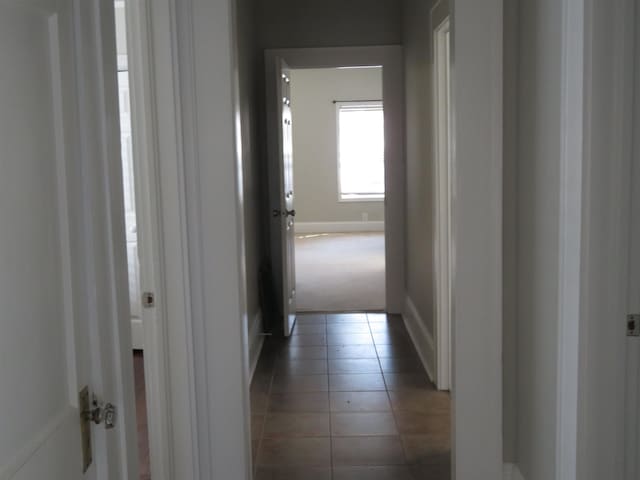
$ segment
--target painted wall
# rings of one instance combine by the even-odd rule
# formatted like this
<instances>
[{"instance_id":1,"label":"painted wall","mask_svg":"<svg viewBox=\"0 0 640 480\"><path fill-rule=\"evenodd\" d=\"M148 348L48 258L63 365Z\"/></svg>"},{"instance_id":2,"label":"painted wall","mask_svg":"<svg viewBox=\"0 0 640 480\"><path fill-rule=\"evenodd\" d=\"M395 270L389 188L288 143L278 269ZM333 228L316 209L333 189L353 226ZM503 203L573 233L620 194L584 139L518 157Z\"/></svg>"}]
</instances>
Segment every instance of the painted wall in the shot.
<instances>
[{"instance_id":1,"label":"painted wall","mask_svg":"<svg viewBox=\"0 0 640 480\"><path fill-rule=\"evenodd\" d=\"M401 2L393 0L328 0L321 1L309 0L256 0L257 30L258 45L262 48L289 48L379 45L400 44L402 40L401 13Z\"/></svg>"},{"instance_id":2,"label":"painted wall","mask_svg":"<svg viewBox=\"0 0 640 480\"><path fill-rule=\"evenodd\" d=\"M407 218L406 255L406 281L407 293L414 304L429 333L434 337L434 263L433 259L434 239L434 229L433 214L434 203L433 106L433 60L431 52L432 37L430 11L436 1L406 0L404 15L404 32L406 95L406 166L407 170L406 203Z\"/></svg>"},{"instance_id":3,"label":"painted wall","mask_svg":"<svg viewBox=\"0 0 640 480\"><path fill-rule=\"evenodd\" d=\"M237 0L236 9L237 60L238 64L240 115L240 136L242 152L243 174L246 269L246 285L248 320L248 330L251 366L257 359L261 338L256 335L262 331L259 276L262 254L261 245L264 237L259 217L260 213L260 161L257 144L256 129L257 118L256 111L258 80L257 66L259 54L255 48L254 9L252 0Z\"/></svg>"},{"instance_id":4,"label":"painted wall","mask_svg":"<svg viewBox=\"0 0 640 480\"><path fill-rule=\"evenodd\" d=\"M521 0L519 16L518 145L517 174L517 330L517 396L518 400L517 423L517 457L519 469L527 480L547 480L555 477L557 370L559 219L559 191L561 140L560 136L562 16L558 2L554 0Z\"/></svg>"},{"instance_id":5,"label":"painted wall","mask_svg":"<svg viewBox=\"0 0 640 480\"><path fill-rule=\"evenodd\" d=\"M503 149L503 305L503 450L505 462L512 463L516 462L517 412L517 288L518 283L517 266L517 204L518 111L518 0L505 0L504 5L504 101L503 120L504 126Z\"/></svg>"},{"instance_id":6,"label":"painted wall","mask_svg":"<svg viewBox=\"0 0 640 480\"><path fill-rule=\"evenodd\" d=\"M333 100L378 100L382 98L382 68L370 69L305 69L292 71L291 94L292 100L293 132L294 180L296 219L297 223L310 222L361 222L365 214L369 221L384 221L384 202L340 202L338 189L337 130L336 106Z\"/></svg>"}]
</instances>

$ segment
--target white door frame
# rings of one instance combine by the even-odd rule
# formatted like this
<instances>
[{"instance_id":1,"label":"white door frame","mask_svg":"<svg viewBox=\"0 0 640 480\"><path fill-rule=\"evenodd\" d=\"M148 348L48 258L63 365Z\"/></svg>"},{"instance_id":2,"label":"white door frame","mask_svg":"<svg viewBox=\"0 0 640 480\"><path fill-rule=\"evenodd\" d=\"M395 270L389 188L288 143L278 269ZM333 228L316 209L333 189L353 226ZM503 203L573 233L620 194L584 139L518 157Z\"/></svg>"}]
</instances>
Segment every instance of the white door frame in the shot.
<instances>
[{"instance_id":1,"label":"white door frame","mask_svg":"<svg viewBox=\"0 0 640 480\"><path fill-rule=\"evenodd\" d=\"M502 311L503 131L503 0L488 0L479 7L476 0L455 0L451 2L451 41L452 163L455 167L453 189L455 212L454 234L455 272L453 283L452 334L453 368L452 376L453 450L454 478L460 480L487 480L501 478L503 473L502 388Z\"/></svg>"},{"instance_id":2,"label":"white door frame","mask_svg":"<svg viewBox=\"0 0 640 480\"><path fill-rule=\"evenodd\" d=\"M434 190L435 208L433 208L435 233L434 239L435 293L434 311L436 322L436 383L439 390L449 390L451 381L450 374L451 352L451 287L453 268L451 225L453 221L451 195L451 173L455 170L451 164L450 145L450 70L444 66L450 62L449 48L446 37L450 31L450 21L448 15L443 19L436 19L432 9L432 20L435 26L433 30L434 74L434 161L435 173Z\"/></svg>"},{"instance_id":3,"label":"white door frame","mask_svg":"<svg viewBox=\"0 0 640 480\"><path fill-rule=\"evenodd\" d=\"M276 58L281 58L293 69L322 68L333 68L349 66L383 66L383 94L385 125L385 240L386 311L390 313L401 313L404 305L405 291L405 201L404 186L405 182L403 101L404 97L404 81L401 46L373 46L367 47L307 48L268 50L264 52L267 71L267 99L273 96L275 89L272 83ZM275 150L269 149L269 171L278 175L282 168ZM272 240L276 245L280 244L277 234L273 235ZM273 112L267 108L268 118L273 118Z\"/></svg>"},{"instance_id":4,"label":"white door frame","mask_svg":"<svg viewBox=\"0 0 640 480\"><path fill-rule=\"evenodd\" d=\"M569 480L590 480L604 477L624 478L625 426L631 422L618 402L625 398L625 323L628 304L630 209L633 106L635 0L616 0L605 4L589 0L563 0L561 5L563 26L562 47L561 133L562 137L560 192L558 349L557 368L558 394L556 416L556 477Z\"/></svg>"},{"instance_id":5,"label":"white door frame","mask_svg":"<svg viewBox=\"0 0 640 480\"><path fill-rule=\"evenodd\" d=\"M144 362L151 477L160 480L171 480L172 476L172 455L171 420L168 363L166 301L164 276L163 241L160 216L160 178L158 154L157 123L153 84L154 76L151 51L150 8L146 0L129 0L124 2L125 10L132 127L132 138L136 200L137 233L140 256L140 292L154 292L156 305L152 308L141 307L142 340L144 347Z\"/></svg>"},{"instance_id":6,"label":"white door frame","mask_svg":"<svg viewBox=\"0 0 640 480\"><path fill-rule=\"evenodd\" d=\"M164 284L161 306L166 332L158 335L157 366L164 365L166 377L157 369L157 390L165 393L160 407L167 419L161 433L167 440L157 448L169 450L166 478L186 480L209 478L247 480L251 478L251 449L249 391L249 359L248 324L245 288L244 215L242 205L242 156L239 150L239 108L235 32L235 3L231 0L136 0L147 5L147 17L140 20L148 29L150 84L154 149L157 160L158 216L161 245L159 256Z\"/></svg>"}]
</instances>

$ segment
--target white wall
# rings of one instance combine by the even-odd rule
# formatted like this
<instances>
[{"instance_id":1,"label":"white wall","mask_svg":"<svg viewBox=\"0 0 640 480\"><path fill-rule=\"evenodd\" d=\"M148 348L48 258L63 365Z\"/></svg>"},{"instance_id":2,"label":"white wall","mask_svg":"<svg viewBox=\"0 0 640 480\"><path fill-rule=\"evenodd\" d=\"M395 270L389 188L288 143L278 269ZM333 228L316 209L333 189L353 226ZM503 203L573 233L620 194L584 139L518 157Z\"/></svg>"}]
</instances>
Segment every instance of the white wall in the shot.
<instances>
[{"instance_id":1,"label":"white wall","mask_svg":"<svg viewBox=\"0 0 640 480\"><path fill-rule=\"evenodd\" d=\"M519 469L527 480L547 480L555 477L557 373L559 222L560 199L559 190L561 143L560 131L562 16L561 4L555 0L521 0L519 19L519 58L518 117L517 212L518 221L517 244L518 277L517 336L517 396L518 400L517 423L517 458Z\"/></svg>"},{"instance_id":2,"label":"white wall","mask_svg":"<svg viewBox=\"0 0 640 480\"><path fill-rule=\"evenodd\" d=\"M294 125L293 136L294 182L296 218L297 223L310 222L363 222L363 214L367 215L369 221L384 221L384 204L383 200L372 202L340 202L337 151L337 121L335 100L382 100L382 68L360 69L326 69L300 69L291 71L291 82L292 112Z\"/></svg>"}]
</instances>

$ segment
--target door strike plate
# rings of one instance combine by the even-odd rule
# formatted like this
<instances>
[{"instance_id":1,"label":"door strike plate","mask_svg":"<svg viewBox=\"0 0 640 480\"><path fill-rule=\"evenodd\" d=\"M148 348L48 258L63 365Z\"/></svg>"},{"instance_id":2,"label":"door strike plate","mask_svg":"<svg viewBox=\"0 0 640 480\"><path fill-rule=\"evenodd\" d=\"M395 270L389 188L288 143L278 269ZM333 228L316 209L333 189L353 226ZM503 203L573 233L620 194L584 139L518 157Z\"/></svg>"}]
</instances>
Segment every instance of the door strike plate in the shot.
<instances>
[{"instance_id":1,"label":"door strike plate","mask_svg":"<svg viewBox=\"0 0 640 480\"><path fill-rule=\"evenodd\" d=\"M145 308L151 308L155 306L155 296L153 292L144 292L142 296L142 301L144 309Z\"/></svg>"},{"instance_id":2,"label":"door strike plate","mask_svg":"<svg viewBox=\"0 0 640 480\"><path fill-rule=\"evenodd\" d=\"M627 336L631 336L638 337L640 336L640 314L628 314L627 317Z\"/></svg>"},{"instance_id":3,"label":"door strike plate","mask_svg":"<svg viewBox=\"0 0 640 480\"><path fill-rule=\"evenodd\" d=\"M79 397L78 406L80 415L81 442L83 473L86 473L92 463L91 425L90 417L86 414L91 408L89 390L86 385L79 393Z\"/></svg>"}]
</instances>

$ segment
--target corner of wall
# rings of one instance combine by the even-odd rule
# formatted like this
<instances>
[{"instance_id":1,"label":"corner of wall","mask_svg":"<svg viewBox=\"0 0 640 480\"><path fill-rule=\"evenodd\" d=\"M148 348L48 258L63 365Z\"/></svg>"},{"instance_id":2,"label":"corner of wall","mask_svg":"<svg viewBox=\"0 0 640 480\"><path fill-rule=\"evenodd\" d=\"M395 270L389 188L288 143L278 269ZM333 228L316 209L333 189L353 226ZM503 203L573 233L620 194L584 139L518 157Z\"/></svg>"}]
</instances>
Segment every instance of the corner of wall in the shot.
<instances>
[{"instance_id":1,"label":"corner of wall","mask_svg":"<svg viewBox=\"0 0 640 480\"><path fill-rule=\"evenodd\" d=\"M436 352L435 343L433 337L429 331L424 320L420 315L415 305L409 296L406 295L403 319L412 341L417 351L430 379L435 384L436 382L435 371L435 364Z\"/></svg>"}]
</instances>

